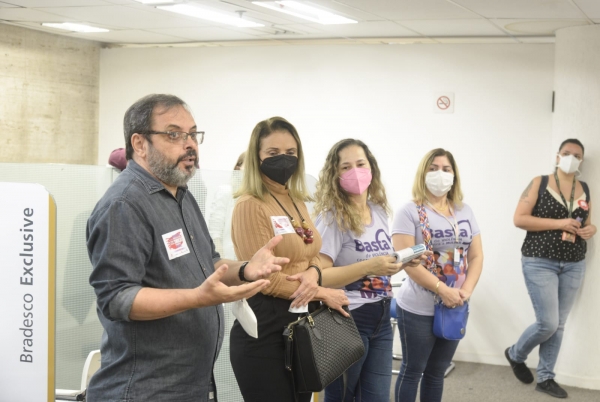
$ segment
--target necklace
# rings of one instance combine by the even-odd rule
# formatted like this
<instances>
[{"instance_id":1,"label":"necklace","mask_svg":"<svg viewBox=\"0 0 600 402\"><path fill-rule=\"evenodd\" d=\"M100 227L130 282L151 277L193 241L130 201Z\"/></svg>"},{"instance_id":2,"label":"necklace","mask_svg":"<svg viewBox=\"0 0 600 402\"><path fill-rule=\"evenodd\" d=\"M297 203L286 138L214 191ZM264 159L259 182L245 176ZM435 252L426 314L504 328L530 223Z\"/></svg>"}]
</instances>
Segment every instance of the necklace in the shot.
<instances>
[{"instance_id":1,"label":"necklace","mask_svg":"<svg viewBox=\"0 0 600 402\"><path fill-rule=\"evenodd\" d=\"M445 208L441 211L439 210L432 204L428 202L428 204L433 210L435 212L439 215L445 218L452 228L456 238L456 243L459 243L459 235L458 224L454 212L451 207L450 209L450 205L447 200L446 203ZM447 208L452 217L454 221L454 223L451 222L446 215L442 213Z\"/></svg>"},{"instance_id":2,"label":"necklace","mask_svg":"<svg viewBox=\"0 0 600 402\"><path fill-rule=\"evenodd\" d=\"M436 212L438 211L442 211L442 212L448 209L448 210L450 209L448 200L446 198L445 203L444 203L438 207L439 206L434 206L432 202L427 201L427 204L436 210Z\"/></svg>"},{"instance_id":3,"label":"necklace","mask_svg":"<svg viewBox=\"0 0 600 402\"><path fill-rule=\"evenodd\" d=\"M272 193L270 194L285 213L288 217L295 231L303 240L305 244L312 244L314 239L313 238L313 231L309 227L296 205L290 195L290 198L294 207L298 213L302 222L300 226L291 215L287 211Z\"/></svg>"}]
</instances>

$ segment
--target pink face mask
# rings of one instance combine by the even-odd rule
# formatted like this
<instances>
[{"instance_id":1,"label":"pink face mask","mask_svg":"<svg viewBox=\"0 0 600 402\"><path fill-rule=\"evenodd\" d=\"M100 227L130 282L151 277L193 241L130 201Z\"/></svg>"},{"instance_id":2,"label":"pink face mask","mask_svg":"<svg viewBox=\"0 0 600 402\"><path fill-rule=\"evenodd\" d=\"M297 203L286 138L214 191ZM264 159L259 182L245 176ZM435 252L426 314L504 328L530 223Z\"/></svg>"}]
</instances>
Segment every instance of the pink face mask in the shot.
<instances>
[{"instance_id":1,"label":"pink face mask","mask_svg":"<svg viewBox=\"0 0 600 402\"><path fill-rule=\"evenodd\" d=\"M367 168L353 168L343 173L340 177L340 186L347 192L351 194L358 195L362 194L363 192L367 190L371 182L372 178L371 170Z\"/></svg>"}]
</instances>

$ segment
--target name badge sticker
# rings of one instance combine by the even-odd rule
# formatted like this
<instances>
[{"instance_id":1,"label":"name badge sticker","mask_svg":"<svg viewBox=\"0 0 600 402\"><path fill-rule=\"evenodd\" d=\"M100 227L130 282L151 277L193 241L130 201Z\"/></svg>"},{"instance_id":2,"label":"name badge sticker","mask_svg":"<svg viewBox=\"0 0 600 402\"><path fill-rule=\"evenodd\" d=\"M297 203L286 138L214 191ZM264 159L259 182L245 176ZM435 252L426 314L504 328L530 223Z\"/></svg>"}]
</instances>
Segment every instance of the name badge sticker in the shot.
<instances>
[{"instance_id":1,"label":"name badge sticker","mask_svg":"<svg viewBox=\"0 0 600 402\"><path fill-rule=\"evenodd\" d=\"M186 242L182 229L178 229L176 230L162 235L163 240L170 260L174 259L187 254L191 252Z\"/></svg>"},{"instance_id":2,"label":"name badge sticker","mask_svg":"<svg viewBox=\"0 0 600 402\"><path fill-rule=\"evenodd\" d=\"M287 234L295 234L296 232L287 216L271 216L271 221L274 232L274 235Z\"/></svg>"},{"instance_id":3,"label":"name badge sticker","mask_svg":"<svg viewBox=\"0 0 600 402\"><path fill-rule=\"evenodd\" d=\"M588 203L584 200L579 200L578 203L579 207L581 207L584 211L588 211L589 209Z\"/></svg>"}]
</instances>

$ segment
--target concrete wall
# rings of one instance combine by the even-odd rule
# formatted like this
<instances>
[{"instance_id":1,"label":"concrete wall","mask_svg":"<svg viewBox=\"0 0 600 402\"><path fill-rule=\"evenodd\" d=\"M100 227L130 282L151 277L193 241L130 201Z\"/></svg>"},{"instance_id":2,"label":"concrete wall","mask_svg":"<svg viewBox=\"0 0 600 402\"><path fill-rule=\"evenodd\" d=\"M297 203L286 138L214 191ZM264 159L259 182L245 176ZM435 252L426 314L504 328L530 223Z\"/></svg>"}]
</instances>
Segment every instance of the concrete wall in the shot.
<instances>
[{"instance_id":1,"label":"concrete wall","mask_svg":"<svg viewBox=\"0 0 600 402\"><path fill-rule=\"evenodd\" d=\"M0 162L97 164L98 134L99 62L100 47L99 43L39 32L0 23Z\"/></svg>"}]
</instances>

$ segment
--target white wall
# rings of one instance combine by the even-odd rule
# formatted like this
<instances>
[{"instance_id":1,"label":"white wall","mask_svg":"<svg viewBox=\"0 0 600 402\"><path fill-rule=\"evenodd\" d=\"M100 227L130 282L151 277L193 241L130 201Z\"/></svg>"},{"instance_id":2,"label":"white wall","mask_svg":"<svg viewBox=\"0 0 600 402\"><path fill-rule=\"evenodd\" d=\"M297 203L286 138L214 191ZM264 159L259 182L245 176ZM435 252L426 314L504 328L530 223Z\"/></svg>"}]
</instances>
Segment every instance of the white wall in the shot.
<instances>
[{"instance_id":1,"label":"white wall","mask_svg":"<svg viewBox=\"0 0 600 402\"><path fill-rule=\"evenodd\" d=\"M454 154L460 167L467 203L473 207L481 228L485 255L484 273L474 295L468 335L457 350L456 359L505 365L503 352L535 318L521 274L520 249L524 233L512 226L512 216L521 192L533 177L550 171L553 159L551 102L554 74L554 45L384 45L378 46L325 46L162 49L106 49L101 51L99 160L101 164L112 149L123 145L122 118L127 107L140 97L153 92L166 92L178 95L192 105L199 128L207 132L205 142L201 147L201 167L211 169L231 169L239 153L245 149L252 129L258 121L276 115L285 117L298 127L307 156L308 173L317 176L329 148L338 140L347 137L360 138L368 144L378 159L392 204L397 207L409 199L416 166L426 152L435 147L449 148ZM433 92L450 91L456 94L455 114L433 114ZM528 362L532 368L538 363L534 352ZM562 353L568 354L573 345L566 341Z\"/></svg>"},{"instance_id":2,"label":"white wall","mask_svg":"<svg viewBox=\"0 0 600 402\"><path fill-rule=\"evenodd\" d=\"M556 112L553 119L553 149L557 149L562 141L567 138L579 138L585 146L585 152L581 180L586 181L590 186L593 222L599 227L598 200L600 196L600 145L598 141L600 130L600 72L600 26L563 29L557 32L555 85L556 91ZM600 388L600 345L597 341L597 335L600 331L600 323L594 310L599 301L598 290L600 286L599 253L600 235L596 234L588 243L586 258L586 273L583 285L575 305L567 322L563 344L570 346L570 353L563 353L559 356L558 367L573 378L569 380L591 388Z\"/></svg>"}]
</instances>

